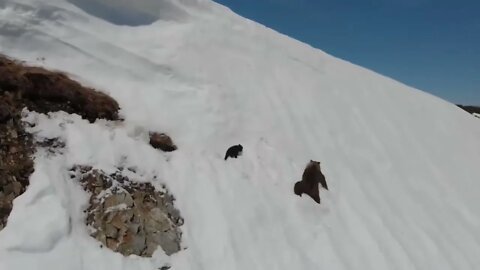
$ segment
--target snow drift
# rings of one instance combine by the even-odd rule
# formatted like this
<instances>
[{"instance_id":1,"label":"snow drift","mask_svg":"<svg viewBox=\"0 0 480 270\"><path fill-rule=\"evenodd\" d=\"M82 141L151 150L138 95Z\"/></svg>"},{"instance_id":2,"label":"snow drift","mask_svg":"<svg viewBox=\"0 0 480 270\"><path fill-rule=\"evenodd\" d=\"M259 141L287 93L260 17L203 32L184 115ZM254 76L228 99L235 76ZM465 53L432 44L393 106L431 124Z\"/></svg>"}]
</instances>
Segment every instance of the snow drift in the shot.
<instances>
[{"instance_id":1,"label":"snow drift","mask_svg":"<svg viewBox=\"0 0 480 270\"><path fill-rule=\"evenodd\" d=\"M52 156L40 151L35 156L35 169L26 192L16 199L6 228L0 232L0 269L16 270L25 269L157 269L168 264L174 269L474 269L480 264L480 169L480 126L477 119L450 103L326 54L234 14L226 8L209 1L128 1L0 0L0 52L30 63L65 71L85 84L108 93L119 102L125 122L119 126L100 121L92 124L76 116L59 113L45 115L26 113L24 120L35 124L35 136L63 138L66 145L63 155ZM87 232L83 212L89 199L79 185L69 179L67 169L76 164L90 165L109 173L120 165L132 166L147 179L158 176L153 186L167 185L177 199L176 206L185 218L183 244L184 250L170 257L158 250L151 259L123 256L101 247ZM293 185L301 176L304 167L310 159L320 160L330 191L321 190L322 205L318 205L306 196L301 198L293 195ZM161 154L148 146L148 130L166 132L176 140L178 151ZM228 147L238 143L244 146L244 156L224 162L223 156Z\"/></svg>"}]
</instances>

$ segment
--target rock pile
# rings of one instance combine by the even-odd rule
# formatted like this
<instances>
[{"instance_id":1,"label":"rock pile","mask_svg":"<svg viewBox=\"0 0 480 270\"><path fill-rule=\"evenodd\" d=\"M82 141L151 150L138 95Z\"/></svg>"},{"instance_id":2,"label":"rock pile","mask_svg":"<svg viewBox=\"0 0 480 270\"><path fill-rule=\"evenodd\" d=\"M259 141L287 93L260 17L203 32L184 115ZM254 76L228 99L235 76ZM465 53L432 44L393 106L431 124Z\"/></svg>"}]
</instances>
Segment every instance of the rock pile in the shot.
<instances>
[{"instance_id":1,"label":"rock pile","mask_svg":"<svg viewBox=\"0 0 480 270\"><path fill-rule=\"evenodd\" d=\"M8 217L12 209L13 200L24 192L29 182L29 177L33 171L33 162L31 158L33 151L33 143L30 135L26 133L21 122L19 108L8 99L10 98L0 94L0 111L8 112L8 117L3 117L0 121L0 231L6 226Z\"/></svg>"},{"instance_id":2,"label":"rock pile","mask_svg":"<svg viewBox=\"0 0 480 270\"><path fill-rule=\"evenodd\" d=\"M28 179L33 171L33 162L31 157L34 151L34 146L30 134L26 133L21 122L21 110L27 106L30 110L44 113L62 110L69 113L75 113L92 122L99 118L104 118L110 120L117 120L119 107L117 102L110 97L93 89L84 87L72 80L62 73L49 71L45 69L36 67L30 67L1 55L0 56L0 230L4 228L12 208L12 201L24 192L29 183Z\"/></svg>"},{"instance_id":3,"label":"rock pile","mask_svg":"<svg viewBox=\"0 0 480 270\"><path fill-rule=\"evenodd\" d=\"M159 149L166 152L171 152L177 150L177 146L173 143L173 141L167 134L163 133L150 132L150 145L156 149Z\"/></svg>"},{"instance_id":4,"label":"rock pile","mask_svg":"<svg viewBox=\"0 0 480 270\"><path fill-rule=\"evenodd\" d=\"M97 119L118 120L118 115L119 105L114 99L105 94L83 86L69 78L64 73L49 71L39 67L30 67L9 59L0 55L0 86L1 92L8 92L31 110L42 113L52 112L61 110L70 113L75 113L92 122Z\"/></svg>"},{"instance_id":5,"label":"rock pile","mask_svg":"<svg viewBox=\"0 0 480 270\"><path fill-rule=\"evenodd\" d=\"M87 224L92 230L91 236L95 238L109 248L126 256L133 254L150 258L159 245L166 254L170 255L180 250L181 232L179 228L183 223L183 219L173 205L174 197L166 191L156 191L150 183L141 183L132 181L123 175L121 171L108 175L102 171L86 167L78 166L72 170L72 178L78 178L85 190L91 194L90 205L86 211L87 217Z\"/></svg>"},{"instance_id":6,"label":"rock pile","mask_svg":"<svg viewBox=\"0 0 480 270\"><path fill-rule=\"evenodd\" d=\"M21 112L24 107L40 113L47 113L61 110L70 113L75 113L92 122L100 118L111 120L119 120L118 115L119 105L114 99L93 89L82 86L61 73L49 71L42 68L28 66L0 55L0 230L4 228L12 208L12 201L26 190L33 167L32 155L36 146L46 148L50 154L61 154L65 143L58 138L50 138L37 142L24 130L21 118ZM72 169L72 178L77 178L87 192L91 194L89 207L85 211L87 216L86 223L92 230L91 235L109 248L126 256L133 254L149 258L159 246L169 255L179 251L182 232L179 227L183 224L183 220L174 206L174 197L166 191L158 191L150 184L133 181L123 174L121 169L111 176L93 168L78 166ZM151 133L150 142L153 147L165 151L173 151L177 148L170 137L162 133Z\"/></svg>"}]
</instances>

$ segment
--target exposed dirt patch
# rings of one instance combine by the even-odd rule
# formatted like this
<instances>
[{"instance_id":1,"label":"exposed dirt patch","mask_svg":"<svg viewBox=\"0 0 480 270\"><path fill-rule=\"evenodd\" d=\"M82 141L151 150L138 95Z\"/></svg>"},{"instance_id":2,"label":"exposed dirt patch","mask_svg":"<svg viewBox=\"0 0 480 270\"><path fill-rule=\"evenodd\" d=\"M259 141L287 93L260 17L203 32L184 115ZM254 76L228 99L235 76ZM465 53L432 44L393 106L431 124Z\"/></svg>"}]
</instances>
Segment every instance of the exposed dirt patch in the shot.
<instances>
[{"instance_id":1,"label":"exposed dirt patch","mask_svg":"<svg viewBox=\"0 0 480 270\"><path fill-rule=\"evenodd\" d=\"M92 122L97 119L118 120L118 115L119 105L114 99L103 93L97 91L91 88L85 87L69 78L64 73L50 71L39 67L31 67L7 58L0 55L0 92L8 92L14 96L32 111L43 113L58 111L64 111L68 113L75 113Z\"/></svg>"},{"instance_id":2,"label":"exposed dirt patch","mask_svg":"<svg viewBox=\"0 0 480 270\"><path fill-rule=\"evenodd\" d=\"M29 183L29 177L34 169L32 157L36 146L43 148L50 154L61 154L65 146L65 142L58 138L48 138L34 143L32 135L26 132L21 117L21 112L24 108L41 113L60 111L77 114L91 122L101 118L108 120L118 120L118 103L110 97L93 89L81 85L59 72L54 72L41 68L28 66L0 55L0 230L6 226L8 217L12 209L12 201L25 191ZM159 246L169 255L179 251L182 233L179 227L183 224L183 219L173 205L175 198L166 191L156 191L151 184L132 181L141 179L129 179L120 168L116 173L109 175L100 170L88 167L77 166L71 170L72 178L77 178L85 190L91 194L89 207L85 211L87 216L86 223L92 230L91 235L105 246L126 256L133 254L149 258ZM152 133L150 141L153 147L166 151L173 151L177 148L170 137L162 133ZM130 170L128 176L136 175L134 170Z\"/></svg>"},{"instance_id":3,"label":"exposed dirt patch","mask_svg":"<svg viewBox=\"0 0 480 270\"><path fill-rule=\"evenodd\" d=\"M171 152L177 150L177 146L173 143L173 141L167 134L163 133L150 132L150 145L156 149L159 149L165 152Z\"/></svg>"},{"instance_id":4,"label":"exposed dirt patch","mask_svg":"<svg viewBox=\"0 0 480 270\"><path fill-rule=\"evenodd\" d=\"M27 133L21 120L21 111L26 105L30 110L42 113L62 110L71 113L76 113L92 122L99 118L104 118L110 120L117 120L119 107L117 102L108 96L93 89L84 87L72 80L62 73L49 71L45 69L36 67L30 67L1 55L0 56L0 230L6 226L7 220L12 208L13 200L25 191L29 183L29 177L34 170L32 157L35 147L31 135ZM47 147L51 152L64 146L57 138L38 143L38 146Z\"/></svg>"},{"instance_id":5,"label":"exposed dirt patch","mask_svg":"<svg viewBox=\"0 0 480 270\"><path fill-rule=\"evenodd\" d=\"M21 120L19 104L14 101L11 97L0 94L0 111L8 111L8 116L3 117L0 122L0 231L6 226L8 217L12 209L13 200L24 192L29 183L29 177L34 169L31 157L34 151L34 148L30 134L25 131Z\"/></svg>"},{"instance_id":6,"label":"exposed dirt patch","mask_svg":"<svg viewBox=\"0 0 480 270\"><path fill-rule=\"evenodd\" d=\"M127 178L120 170L113 174L107 175L102 171L83 166L77 166L71 170L73 178L78 179L86 191L91 194L89 206L86 210L87 218L87 224L92 230L91 236L95 238L109 248L126 256L133 254L150 258L159 245L166 254L170 255L180 250L181 232L180 227L183 223L183 219L173 205L175 198L166 191L158 191L149 183L140 183Z\"/></svg>"}]
</instances>

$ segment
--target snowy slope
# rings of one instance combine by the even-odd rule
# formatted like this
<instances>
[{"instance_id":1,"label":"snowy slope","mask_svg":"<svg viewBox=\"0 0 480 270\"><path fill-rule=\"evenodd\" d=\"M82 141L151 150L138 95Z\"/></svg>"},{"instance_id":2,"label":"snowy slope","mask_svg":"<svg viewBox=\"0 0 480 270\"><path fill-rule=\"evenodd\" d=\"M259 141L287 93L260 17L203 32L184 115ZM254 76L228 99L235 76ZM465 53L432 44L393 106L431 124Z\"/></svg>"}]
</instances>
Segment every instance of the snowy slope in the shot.
<instances>
[{"instance_id":1,"label":"snowy slope","mask_svg":"<svg viewBox=\"0 0 480 270\"><path fill-rule=\"evenodd\" d=\"M167 263L174 269L330 269L478 269L480 262L480 126L478 120L452 104L331 56L236 15L227 9L208 0L145 0L139 1L87 0L0 0L0 52L34 64L66 71L85 84L107 92L119 101L126 123L114 125L101 121L91 124L77 117L59 113L46 116L25 112L25 119L38 125L33 129L41 137L60 136L67 142L63 157L37 153L31 184L26 193L16 199L8 225L0 234L0 270L47 269L91 270L102 269L157 269ZM109 171L120 165L134 166L147 178L158 174L157 186L165 183L177 199L176 205L185 219L183 244L187 249L169 258L159 250L153 258L124 257L100 247L87 233L82 212L87 202L87 196L65 171L74 164L88 164ZM293 185L301 176L304 166L310 159L319 160L331 191L321 191L322 202L319 206L306 196L298 197L293 194ZM174 139L180 150L167 154L160 153L147 146L147 130L167 131ZM224 150L236 143L243 143L245 153L241 158L223 161Z\"/></svg>"}]
</instances>

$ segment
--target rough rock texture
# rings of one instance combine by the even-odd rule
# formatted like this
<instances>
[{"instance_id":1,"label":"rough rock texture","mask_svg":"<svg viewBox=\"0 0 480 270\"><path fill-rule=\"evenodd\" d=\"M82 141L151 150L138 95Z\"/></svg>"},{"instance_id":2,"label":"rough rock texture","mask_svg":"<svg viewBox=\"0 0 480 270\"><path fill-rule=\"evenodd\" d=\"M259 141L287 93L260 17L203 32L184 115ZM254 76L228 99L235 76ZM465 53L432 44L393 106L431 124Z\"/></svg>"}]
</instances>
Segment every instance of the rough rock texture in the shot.
<instances>
[{"instance_id":1,"label":"rough rock texture","mask_svg":"<svg viewBox=\"0 0 480 270\"><path fill-rule=\"evenodd\" d=\"M2 99L0 99L0 124L6 123L9 120L13 118L13 115L15 110L12 106L11 102L5 97L2 97Z\"/></svg>"},{"instance_id":2,"label":"rough rock texture","mask_svg":"<svg viewBox=\"0 0 480 270\"><path fill-rule=\"evenodd\" d=\"M36 142L32 138L24 129L21 119L21 112L24 107L42 113L52 112L62 110L69 113L75 113L92 122L99 118L110 120L118 120L119 107L116 101L104 94L82 86L63 74L35 67L29 67L0 55L0 230L6 226L8 217L12 209L12 201L25 191L29 183L29 177L34 170L32 156L35 147L42 147L52 154L61 154L65 144L58 138L51 138ZM78 178L83 186L91 195L86 222L93 229L92 235L106 246L127 256L133 254L150 258L159 245L168 256L180 250L181 232L179 228L184 222L173 205L174 197L166 192L156 191L151 184L131 181L119 171L111 175L107 175L101 171L79 166L72 170L72 176ZM154 133L151 137L151 145L164 151L172 151L176 149L170 137L161 133Z\"/></svg>"},{"instance_id":3,"label":"rough rock texture","mask_svg":"<svg viewBox=\"0 0 480 270\"><path fill-rule=\"evenodd\" d=\"M91 236L95 238L109 248L126 256L133 254L150 258L159 245L166 254L170 255L180 250L181 232L179 228L183 223L183 219L173 205L174 197L166 192L156 191L150 183L140 183L131 181L119 171L108 176L104 172L88 167L78 166L72 170L72 178L78 178L85 190L91 194L90 205L86 211L87 215L86 223L92 228Z\"/></svg>"},{"instance_id":4,"label":"rough rock texture","mask_svg":"<svg viewBox=\"0 0 480 270\"><path fill-rule=\"evenodd\" d=\"M155 149L159 149L166 152L171 152L177 150L177 146L175 145L170 137L164 133L160 133L152 132L150 134L150 143Z\"/></svg>"},{"instance_id":5,"label":"rough rock texture","mask_svg":"<svg viewBox=\"0 0 480 270\"><path fill-rule=\"evenodd\" d=\"M38 67L30 67L9 59L0 55L0 93L5 92L9 92L14 95L20 100L31 110L44 113L62 110L69 113L76 113L93 123L96 119L118 120L118 115L119 105L115 100L107 95L90 88L85 87L67 77L66 75L59 72L54 72Z\"/></svg>"},{"instance_id":6,"label":"rough rock texture","mask_svg":"<svg viewBox=\"0 0 480 270\"><path fill-rule=\"evenodd\" d=\"M118 113L119 107L116 101L104 94L82 86L61 73L48 71L42 68L29 67L19 62L0 55L0 230L4 228L12 208L12 201L24 192L29 183L28 179L33 171L32 155L34 151L34 144L31 135L25 132L21 118L21 111L26 106L31 110L43 113L62 110L71 113L76 113L92 122L99 118L114 120L118 119ZM38 146L48 147L49 150L63 147L63 143L56 139L38 142Z\"/></svg>"},{"instance_id":7,"label":"rough rock texture","mask_svg":"<svg viewBox=\"0 0 480 270\"><path fill-rule=\"evenodd\" d=\"M33 151L33 145L31 137L24 129L21 121L20 108L10 96L0 94L0 231L6 226L8 217L12 209L12 203L15 198L23 193L28 185L28 181L29 177L33 171L33 162L31 158Z\"/></svg>"}]
</instances>

